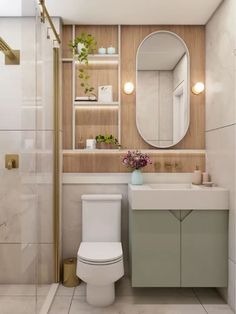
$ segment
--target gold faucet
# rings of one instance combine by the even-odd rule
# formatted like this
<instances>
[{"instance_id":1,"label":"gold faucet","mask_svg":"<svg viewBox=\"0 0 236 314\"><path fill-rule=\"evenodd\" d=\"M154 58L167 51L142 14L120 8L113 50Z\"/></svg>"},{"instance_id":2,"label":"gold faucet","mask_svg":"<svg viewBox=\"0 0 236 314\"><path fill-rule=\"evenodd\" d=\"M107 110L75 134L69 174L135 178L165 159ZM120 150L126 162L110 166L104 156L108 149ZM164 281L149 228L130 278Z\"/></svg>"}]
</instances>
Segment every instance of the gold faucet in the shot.
<instances>
[{"instance_id":1,"label":"gold faucet","mask_svg":"<svg viewBox=\"0 0 236 314\"><path fill-rule=\"evenodd\" d=\"M164 166L166 170L172 170L173 165L172 164L171 162L167 161L165 161Z\"/></svg>"}]
</instances>

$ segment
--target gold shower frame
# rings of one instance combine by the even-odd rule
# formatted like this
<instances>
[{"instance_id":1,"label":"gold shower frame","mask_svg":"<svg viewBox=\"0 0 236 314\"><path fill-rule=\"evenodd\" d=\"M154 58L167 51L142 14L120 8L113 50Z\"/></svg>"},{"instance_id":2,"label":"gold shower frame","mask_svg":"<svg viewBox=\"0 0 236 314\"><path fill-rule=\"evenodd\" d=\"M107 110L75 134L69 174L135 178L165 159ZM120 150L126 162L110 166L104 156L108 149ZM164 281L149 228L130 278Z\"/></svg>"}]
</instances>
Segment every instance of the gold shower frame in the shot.
<instances>
[{"instance_id":1,"label":"gold shower frame","mask_svg":"<svg viewBox=\"0 0 236 314\"><path fill-rule=\"evenodd\" d=\"M14 50L6 43L2 37L0 37L0 51L2 51L4 53L5 57L5 65L19 65L20 63L20 50Z\"/></svg>"}]
</instances>

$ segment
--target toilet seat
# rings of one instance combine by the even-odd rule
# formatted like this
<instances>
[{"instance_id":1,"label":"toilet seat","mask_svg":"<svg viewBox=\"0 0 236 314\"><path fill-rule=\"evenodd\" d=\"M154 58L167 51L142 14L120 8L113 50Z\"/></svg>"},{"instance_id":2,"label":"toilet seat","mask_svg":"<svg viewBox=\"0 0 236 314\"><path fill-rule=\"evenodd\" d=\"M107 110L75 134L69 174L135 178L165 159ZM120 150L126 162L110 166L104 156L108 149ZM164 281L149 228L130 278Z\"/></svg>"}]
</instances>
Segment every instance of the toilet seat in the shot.
<instances>
[{"instance_id":1,"label":"toilet seat","mask_svg":"<svg viewBox=\"0 0 236 314\"><path fill-rule=\"evenodd\" d=\"M116 263L122 260L123 259L123 255L122 246L120 242L82 242L80 245L77 256L80 261L87 264L96 265L107 265Z\"/></svg>"}]
</instances>

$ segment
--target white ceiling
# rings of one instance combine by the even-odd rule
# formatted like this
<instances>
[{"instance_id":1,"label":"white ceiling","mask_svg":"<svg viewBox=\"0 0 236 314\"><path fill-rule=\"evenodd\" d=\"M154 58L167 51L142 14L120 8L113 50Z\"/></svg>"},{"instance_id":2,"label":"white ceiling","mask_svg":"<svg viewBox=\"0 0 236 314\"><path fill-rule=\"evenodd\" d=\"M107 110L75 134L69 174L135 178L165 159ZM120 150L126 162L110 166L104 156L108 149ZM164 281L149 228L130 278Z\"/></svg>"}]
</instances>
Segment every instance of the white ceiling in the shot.
<instances>
[{"instance_id":1,"label":"white ceiling","mask_svg":"<svg viewBox=\"0 0 236 314\"><path fill-rule=\"evenodd\" d=\"M173 24L180 25L193 24L204 25L221 2L223 0L44 0L51 16L61 16L65 24Z\"/></svg>"},{"instance_id":2,"label":"white ceiling","mask_svg":"<svg viewBox=\"0 0 236 314\"><path fill-rule=\"evenodd\" d=\"M171 34L167 33L157 33L150 36L144 41L139 49L138 54L138 69L141 70L173 70L179 61L186 52L186 49L184 45L181 40L180 40L175 36Z\"/></svg>"}]
</instances>

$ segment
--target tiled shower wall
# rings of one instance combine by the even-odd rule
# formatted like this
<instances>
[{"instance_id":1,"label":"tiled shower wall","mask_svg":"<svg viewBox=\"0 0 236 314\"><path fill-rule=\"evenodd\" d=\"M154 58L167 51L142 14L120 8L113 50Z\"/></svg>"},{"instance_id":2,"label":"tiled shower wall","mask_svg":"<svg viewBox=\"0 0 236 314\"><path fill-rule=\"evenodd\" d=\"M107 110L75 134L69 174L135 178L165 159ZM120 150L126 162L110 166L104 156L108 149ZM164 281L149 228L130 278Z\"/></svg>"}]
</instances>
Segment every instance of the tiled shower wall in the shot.
<instances>
[{"instance_id":1,"label":"tiled shower wall","mask_svg":"<svg viewBox=\"0 0 236 314\"><path fill-rule=\"evenodd\" d=\"M46 35L41 28L40 24L33 18L0 18L1 37L14 49L20 49L21 57L20 65L13 65L5 66L4 61L4 55L0 54L0 184L0 283L21 283L52 282L53 237L52 232L52 146L53 131L52 118L52 88L45 89L43 84L49 84L53 71L49 72L52 61L52 51L48 40L41 41L42 36L46 40ZM20 162L20 169L10 170L5 169L4 156L10 153L19 154Z\"/></svg>"},{"instance_id":2,"label":"tiled shower wall","mask_svg":"<svg viewBox=\"0 0 236 314\"><path fill-rule=\"evenodd\" d=\"M236 243L235 239L236 213L236 148L236 0L225 0L215 13L206 26L206 137L207 159L207 168L211 175L214 182L230 190L229 230L229 276L228 289L222 289L221 292L225 297L232 308L236 310L235 295L236 267Z\"/></svg>"}]
</instances>

